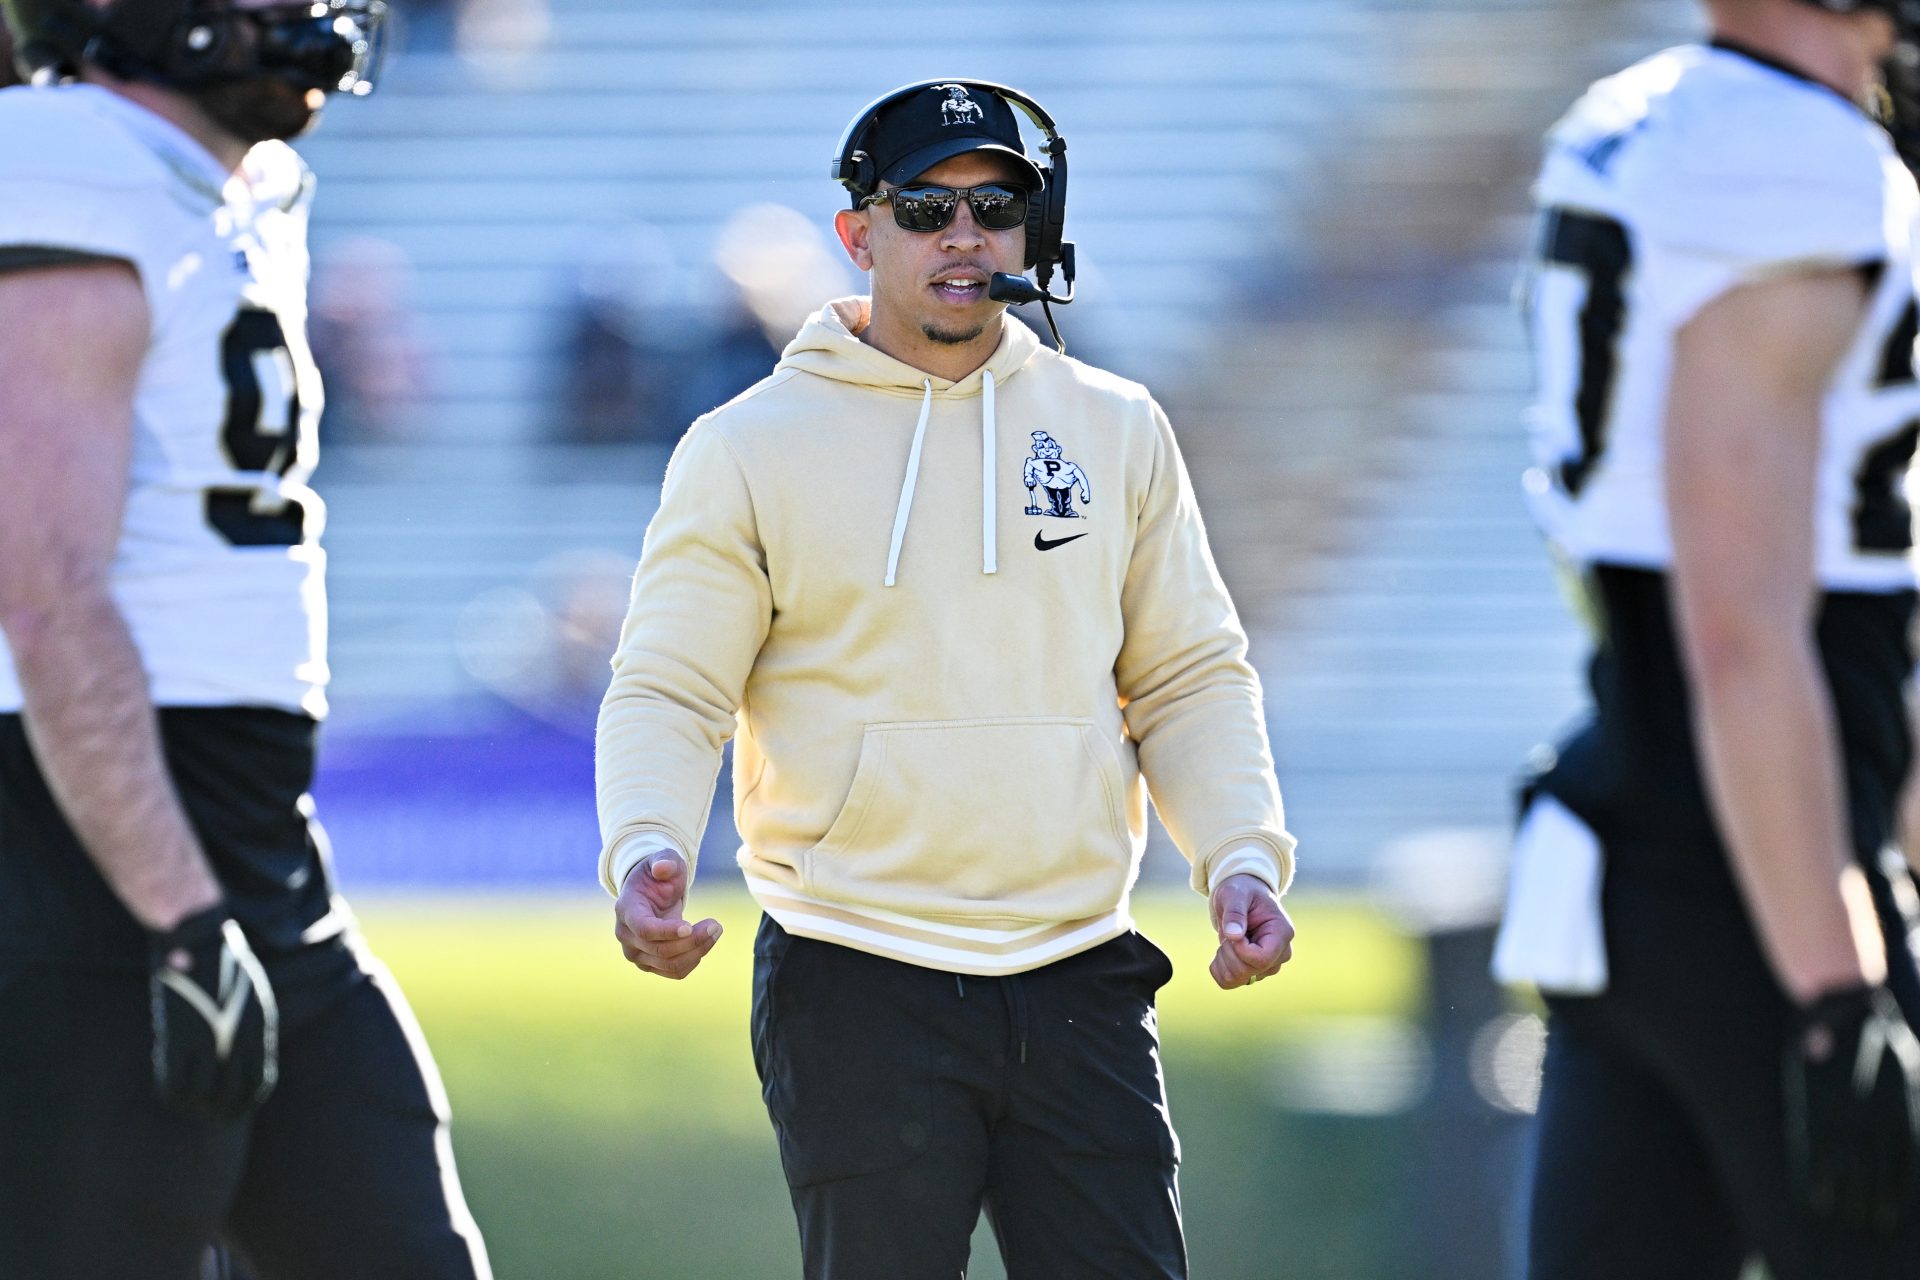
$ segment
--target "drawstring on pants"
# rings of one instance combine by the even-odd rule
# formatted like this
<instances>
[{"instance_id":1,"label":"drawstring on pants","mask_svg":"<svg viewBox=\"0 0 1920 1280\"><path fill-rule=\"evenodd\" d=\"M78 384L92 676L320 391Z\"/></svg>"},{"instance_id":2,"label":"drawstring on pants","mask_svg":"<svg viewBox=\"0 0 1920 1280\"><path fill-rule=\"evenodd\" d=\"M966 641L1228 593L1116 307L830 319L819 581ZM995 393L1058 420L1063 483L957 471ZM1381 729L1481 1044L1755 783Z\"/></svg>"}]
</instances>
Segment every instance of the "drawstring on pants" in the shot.
<instances>
[{"instance_id":1,"label":"drawstring on pants","mask_svg":"<svg viewBox=\"0 0 1920 1280\"><path fill-rule=\"evenodd\" d=\"M1029 1009L1022 974L1013 974L995 979L1003 993L1007 1006L1010 1038L1016 1046L1017 1061L1024 1065L1028 1061ZM963 974L955 973L954 978L958 998L963 1000L967 998Z\"/></svg>"},{"instance_id":2,"label":"drawstring on pants","mask_svg":"<svg viewBox=\"0 0 1920 1280\"><path fill-rule=\"evenodd\" d=\"M1012 1033L1018 1047L1018 1061L1023 1064L1027 1062L1028 1024L1028 1006L1021 974L1013 974L1002 979L1003 989L1006 993Z\"/></svg>"}]
</instances>

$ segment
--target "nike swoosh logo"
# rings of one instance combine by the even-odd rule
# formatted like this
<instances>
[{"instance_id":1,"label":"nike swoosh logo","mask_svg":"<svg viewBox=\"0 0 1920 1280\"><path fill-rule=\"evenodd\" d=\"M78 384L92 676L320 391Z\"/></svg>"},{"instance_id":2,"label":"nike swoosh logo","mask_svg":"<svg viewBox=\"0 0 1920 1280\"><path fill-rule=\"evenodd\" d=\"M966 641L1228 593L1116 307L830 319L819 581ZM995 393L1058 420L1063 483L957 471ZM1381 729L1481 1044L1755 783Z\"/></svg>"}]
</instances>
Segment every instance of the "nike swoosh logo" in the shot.
<instances>
[{"instance_id":1,"label":"nike swoosh logo","mask_svg":"<svg viewBox=\"0 0 1920 1280\"><path fill-rule=\"evenodd\" d=\"M1089 535L1084 533L1055 540L1048 540L1041 532L1036 532L1034 543L1035 548L1044 552Z\"/></svg>"}]
</instances>

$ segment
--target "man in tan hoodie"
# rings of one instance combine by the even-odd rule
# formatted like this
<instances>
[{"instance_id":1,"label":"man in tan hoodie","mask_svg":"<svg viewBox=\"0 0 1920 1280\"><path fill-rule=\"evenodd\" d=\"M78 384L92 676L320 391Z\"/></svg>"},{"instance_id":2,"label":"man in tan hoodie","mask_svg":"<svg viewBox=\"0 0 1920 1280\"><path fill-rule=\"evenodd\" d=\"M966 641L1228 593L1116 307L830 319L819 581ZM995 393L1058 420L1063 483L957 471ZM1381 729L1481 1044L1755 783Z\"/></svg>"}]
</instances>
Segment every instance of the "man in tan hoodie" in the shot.
<instances>
[{"instance_id":1,"label":"man in tan hoodie","mask_svg":"<svg viewBox=\"0 0 1920 1280\"><path fill-rule=\"evenodd\" d=\"M718 922L683 917L724 741L734 737L739 863L765 915L755 949L753 1046L800 1226L808 1277L958 1276L984 1202L1013 1276L1184 1277L1174 1140L1160 1076L1153 999L1171 963L1133 928L1127 902L1145 840L1147 791L1209 900L1220 941L1210 972L1223 989L1253 984L1288 959L1294 930L1279 902L1294 870L1246 639L1218 575L1168 420L1144 388L1045 349L987 293L991 276L1030 262L1027 208L1061 192L1062 165L1039 168L1024 154L1010 91L978 82L929 82L892 93L855 120L837 165L854 198L835 228L873 293L832 303L800 331L769 378L694 424L676 450L648 536L599 725L601 869L627 959L646 972L685 978L720 938Z\"/></svg>"}]
</instances>

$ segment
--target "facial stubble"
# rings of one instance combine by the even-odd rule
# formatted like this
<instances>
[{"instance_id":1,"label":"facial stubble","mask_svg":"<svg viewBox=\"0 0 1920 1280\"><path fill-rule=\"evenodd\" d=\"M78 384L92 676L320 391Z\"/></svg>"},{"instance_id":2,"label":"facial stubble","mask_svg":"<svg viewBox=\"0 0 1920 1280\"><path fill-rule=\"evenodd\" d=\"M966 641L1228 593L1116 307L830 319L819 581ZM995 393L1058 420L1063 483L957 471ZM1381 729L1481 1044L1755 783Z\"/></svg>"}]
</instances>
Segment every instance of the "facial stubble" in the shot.
<instances>
[{"instance_id":1,"label":"facial stubble","mask_svg":"<svg viewBox=\"0 0 1920 1280\"><path fill-rule=\"evenodd\" d=\"M961 332L941 329L930 323L922 323L921 330L924 336L934 343L944 345L964 345L980 337L984 333L986 325L982 324L969 331Z\"/></svg>"}]
</instances>

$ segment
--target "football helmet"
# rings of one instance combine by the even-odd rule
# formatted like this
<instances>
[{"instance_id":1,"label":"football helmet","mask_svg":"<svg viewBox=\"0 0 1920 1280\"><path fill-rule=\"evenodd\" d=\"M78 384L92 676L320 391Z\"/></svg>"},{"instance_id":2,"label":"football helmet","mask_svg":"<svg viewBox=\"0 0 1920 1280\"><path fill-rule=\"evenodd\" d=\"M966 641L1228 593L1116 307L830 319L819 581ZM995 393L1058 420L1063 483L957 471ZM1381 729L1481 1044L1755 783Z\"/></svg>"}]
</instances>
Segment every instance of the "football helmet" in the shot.
<instances>
[{"instance_id":1,"label":"football helmet","mask_svg":"<svg viewBox=\"0 0 1920 1280\"><path fill-rule=\"evenodd\" d=\"M311 0L237 9L221 0L116 0L100 8L81 0L0 0L0 8L16 39L15 59L22 74L37 83L75 76L81 63L91 63L120 78L146 81L185 91L256 78L280 79L298 87L361 95L372 91L389 7L384 0Z\"/></svg>"}]
</instances>

